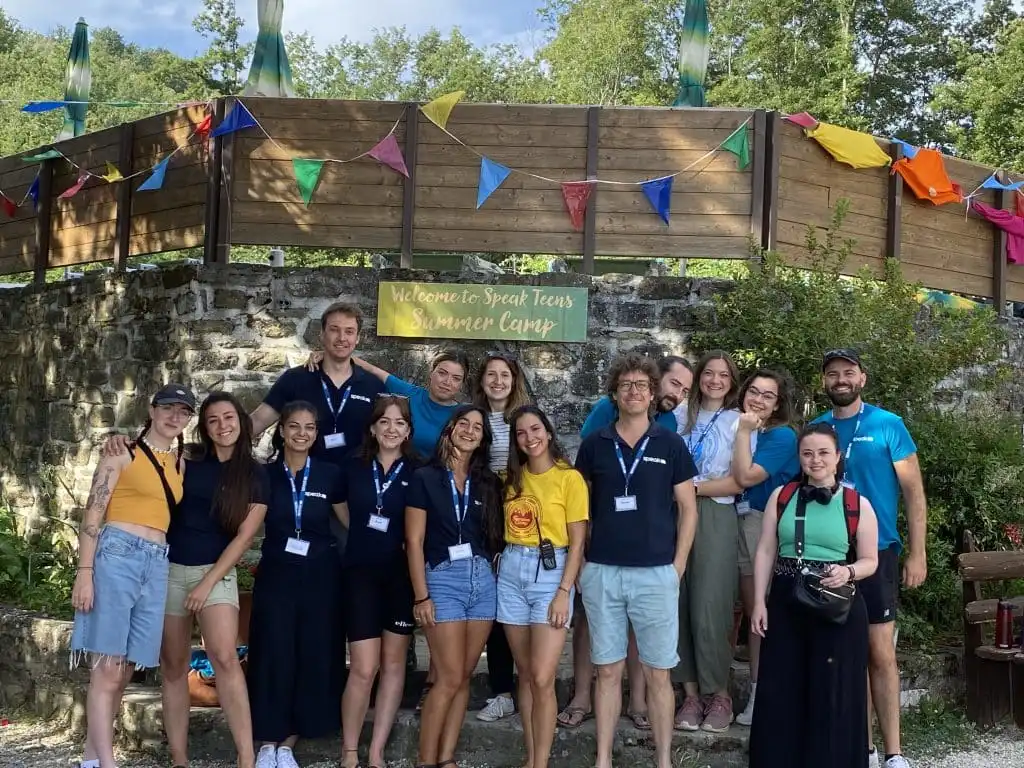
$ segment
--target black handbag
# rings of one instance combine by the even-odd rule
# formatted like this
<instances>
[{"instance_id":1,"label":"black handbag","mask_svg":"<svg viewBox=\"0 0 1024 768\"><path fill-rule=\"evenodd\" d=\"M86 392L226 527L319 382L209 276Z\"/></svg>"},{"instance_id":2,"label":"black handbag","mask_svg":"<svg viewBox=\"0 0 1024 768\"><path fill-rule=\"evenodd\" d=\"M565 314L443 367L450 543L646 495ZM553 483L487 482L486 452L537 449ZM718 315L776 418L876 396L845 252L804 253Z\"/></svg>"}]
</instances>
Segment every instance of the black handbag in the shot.
<instances>
[{"instance_id":1,"label":"black handbag","mask_svg":"<svg viewBox=\"0 0 1024 768\"><path fill-rule=\"evenodd\" d=\"M842 625L846 623L856 595L856 585L851 582L835 588L823 587L820 581L828 575L802 563L805 545L806 499L804 494L798 492L795 522L794 546L797 557L797 566L792 593L793 600L810 614L819 619L837 625Z\"/></svg>"}]
</instances>

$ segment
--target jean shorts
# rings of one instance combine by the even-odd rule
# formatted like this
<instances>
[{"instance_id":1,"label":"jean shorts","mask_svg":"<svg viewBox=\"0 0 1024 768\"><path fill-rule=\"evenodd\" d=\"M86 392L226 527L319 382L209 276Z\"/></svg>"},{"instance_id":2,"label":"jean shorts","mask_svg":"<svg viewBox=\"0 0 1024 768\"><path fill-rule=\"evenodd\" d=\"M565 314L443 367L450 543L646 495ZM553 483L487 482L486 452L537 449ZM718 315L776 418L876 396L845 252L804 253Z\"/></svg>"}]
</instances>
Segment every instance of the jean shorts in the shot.
<instances>
[{"instance_id":1,"label":"jean shorts","mask_svg":"<svg viewBox=\"0 0 1024 768\"><path fill-rule=\"evenodd\" d=\"M634 630L641 662L652 669L672 669L678 664L679 616L679 597L680 579L673 565L642 567L613 566L589 562L583 568L579 581L589 625L592 662L598 665L614 664L626 658L630 624Z\"/></svg>"},{"instance_id":2,"label":"jean shorts","mask_svg":"<svg viewBox=\"0 0 1024 768\"><path fill-rule=\"evenodd\" d=\"M447 560L434 567L426 566L426 584L435 608L435 622L442 623L464 621L491 621L495 620L497 597L495 578L490 562L483 557L476 556L455 561Z\"/></svg>"},{"instance_id":3,"label":"jean shorts","mask_svg":"<svg viewBox=\"0 0 1024 768\"><path fill-rule=\"evenodd\" d=\"M563 576L568 553L567 549L555 549L556 569L546 571L540 563L540 550L536 547L508 544L502 554L497 581L497 619L499 623L515 626L525 626L548 623L548 608L557 592ZM574 599L574 588L570 588L569 617L571 622Z\"/></svg>"},{"instance_id":4,"label":"jean shorts","mask_svg":"<svg viewBox=\"0 0 1024 768\"><path fill-rule=\"evenodd\" d=\"M168 547L142 538L108 524L100 531L93 570L94 602L90 612L76 611L71 644L73 667L86 654L92 654L95 661L104 657L122 659L140 669L158 667L161 644L168 578Z\"/></svg>"}]
</instances>

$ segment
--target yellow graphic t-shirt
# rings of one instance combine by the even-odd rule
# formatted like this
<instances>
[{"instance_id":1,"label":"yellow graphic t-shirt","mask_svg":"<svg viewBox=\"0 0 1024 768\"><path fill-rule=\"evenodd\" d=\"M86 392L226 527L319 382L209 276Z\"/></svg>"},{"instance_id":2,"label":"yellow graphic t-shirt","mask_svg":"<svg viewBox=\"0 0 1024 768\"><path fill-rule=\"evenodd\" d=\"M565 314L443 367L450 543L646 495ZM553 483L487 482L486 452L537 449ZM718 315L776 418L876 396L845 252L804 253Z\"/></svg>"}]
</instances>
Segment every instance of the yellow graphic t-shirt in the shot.
<instances>
[{"instance_id":1,"label":"yellow graphic t-shirt","mask_svg":"<svg viewBox=\"0 0 1024 768\"><path fill-rule=\"evenodd\" d=\"M505 539L507 543L531 546L539 546L537 521L540 520L543 538L549 539L555 547L569 547L568 524L589 520L589 495L586 483L578 471L566 465L557 465L537 476L524 469L522 495L505 501Z\"/></svg>"}]
</instances>

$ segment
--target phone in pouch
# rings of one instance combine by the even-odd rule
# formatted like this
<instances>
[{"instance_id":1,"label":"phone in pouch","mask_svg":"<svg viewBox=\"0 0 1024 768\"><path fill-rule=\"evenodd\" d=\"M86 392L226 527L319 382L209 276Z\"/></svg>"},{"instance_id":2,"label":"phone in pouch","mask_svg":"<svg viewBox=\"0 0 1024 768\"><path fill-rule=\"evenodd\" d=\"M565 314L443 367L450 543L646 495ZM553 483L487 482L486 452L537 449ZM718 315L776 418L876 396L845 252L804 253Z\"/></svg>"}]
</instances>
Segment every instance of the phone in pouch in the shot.
<instances>
[{"instance_id":1,"label":"phone in pouch","mask_svg":"<svg viewBox=\"0 0 1024 768\"><path fill-rule=\"evenodd\" d=\"M541 562L544 569L550 571L556 569L557 565L554 547L551 541L545 538L541 540L539 548L541 557Z\"/></svg>"}]
</instances>

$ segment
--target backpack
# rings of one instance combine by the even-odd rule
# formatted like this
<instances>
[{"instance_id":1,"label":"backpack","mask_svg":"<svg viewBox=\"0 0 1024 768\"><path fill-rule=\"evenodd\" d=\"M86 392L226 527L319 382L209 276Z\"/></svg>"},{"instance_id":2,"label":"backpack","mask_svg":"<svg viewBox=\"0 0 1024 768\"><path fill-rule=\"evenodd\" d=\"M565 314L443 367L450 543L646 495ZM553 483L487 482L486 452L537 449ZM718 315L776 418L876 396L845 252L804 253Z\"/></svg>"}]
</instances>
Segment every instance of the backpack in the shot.
<instances>
[{"instance_id":1,"label":"backpack","mask_svg":"<svg viewBox=\"0 0 1024 768\"><path fill-rule=\"evenodd\" d=\"M853 488L843 485L843 505L849 541L849 549L847 555L847 562L852 564L856 559L856 537L859 524L861 495ZM801 485L800 481L795 480L784 485L777 500L777 527L781 520L782 515Z\"/></svg>"}]
</instances>

